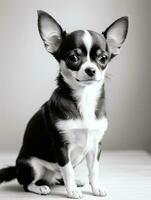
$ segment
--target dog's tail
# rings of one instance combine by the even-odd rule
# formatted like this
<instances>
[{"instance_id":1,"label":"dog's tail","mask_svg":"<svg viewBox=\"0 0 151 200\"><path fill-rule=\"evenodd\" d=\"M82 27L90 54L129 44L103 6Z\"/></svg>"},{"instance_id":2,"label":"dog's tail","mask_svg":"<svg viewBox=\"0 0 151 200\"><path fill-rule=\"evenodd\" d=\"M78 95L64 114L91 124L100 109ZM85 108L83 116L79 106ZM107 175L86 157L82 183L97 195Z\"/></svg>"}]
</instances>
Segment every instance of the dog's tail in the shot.
<instances>
[{"instance_id":1,"label":"dog's tail","mask_svg":"<svg viewBox=\"0 0 151 200\"><path fill-rule=\"evenodd\" d=\"M4 182L8 182L16 178L16 167L15 166L11 166L6 168L0 169L0 183Z\"/></svg>"}]
</instances>

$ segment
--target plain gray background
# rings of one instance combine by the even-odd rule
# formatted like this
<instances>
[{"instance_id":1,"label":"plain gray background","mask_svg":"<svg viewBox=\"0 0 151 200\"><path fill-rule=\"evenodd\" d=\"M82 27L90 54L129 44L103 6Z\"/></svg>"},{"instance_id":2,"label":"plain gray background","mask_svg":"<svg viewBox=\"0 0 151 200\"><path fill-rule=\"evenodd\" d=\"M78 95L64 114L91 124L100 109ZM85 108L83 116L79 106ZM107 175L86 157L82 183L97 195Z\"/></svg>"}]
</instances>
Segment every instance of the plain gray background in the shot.
<instances>
[{"instance_id":1,"label":"plain gray background","mask_svg":"<svg viewBox=\"0 0 151 200\"><path fill-rule=\"evenodd\" d=\"M55 80L58 70L58 65L54 58L49 54L45 50L37 28L37 15L36 10L39 9L47 11L57 19L64 29L68 32L78 29L90 29L101 32L116 19L127 14L130 19L130 25L127 39L122 48L120 55L111 62L108 71L110 78L106 83L107 108L109 121L109 128L104 138L103 148L116 150L121 149L151 149L151 81L150 50L151 46L150 42L151 32L150 30L151 26L151 0L84 0L82 1L78 0L74 1L70 0L61 1L57 0L26 0L0 0L0 151L13 150L17 150L20 148L26 124L35 111L49 98L55 86Z\"/></svg>"}]
</instances>

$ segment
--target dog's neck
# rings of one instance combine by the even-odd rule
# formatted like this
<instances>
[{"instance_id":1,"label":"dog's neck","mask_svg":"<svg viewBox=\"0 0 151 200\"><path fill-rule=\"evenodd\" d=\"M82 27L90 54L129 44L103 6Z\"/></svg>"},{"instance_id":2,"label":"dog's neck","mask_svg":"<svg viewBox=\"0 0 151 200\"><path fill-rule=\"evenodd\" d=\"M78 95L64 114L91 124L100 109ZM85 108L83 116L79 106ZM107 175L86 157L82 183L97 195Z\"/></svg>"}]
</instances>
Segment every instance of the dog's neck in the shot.
<instances>
[{"instance_id":1,"label":"dog's neck","mask_svg":"<svg viewBox=\"0 0 151 200\"><path fill-rule=\"evenodd\" d=\"M91 120L95 119L95 112L97 103L99 98L101 94L101 85L99 85L98 83L95 85L89 85L85 87L83 87L77 90L74 90L73 94L77 101L77 104L79 111L81 114L83 118L83 119L87 120Z\"/></svg>"},{"instance_id":2,"label":"dog's neck","mask_svg":"<svg viewBox=\"0 0 151 200\"><path fill-rule=\"evenodd\" d=\"M83 119L88 120L88 121L91 120L95 119L96 115L96 110L100 100L104 99L104 84L97 82L93 84L88 85L84 87L80 87L76 89L71 88L64 80L61 74L60 73L57 79L58 87L62 93L62 97L63 96L67 99L76 103L78 109Z\"/></svg>"}]
</instances>

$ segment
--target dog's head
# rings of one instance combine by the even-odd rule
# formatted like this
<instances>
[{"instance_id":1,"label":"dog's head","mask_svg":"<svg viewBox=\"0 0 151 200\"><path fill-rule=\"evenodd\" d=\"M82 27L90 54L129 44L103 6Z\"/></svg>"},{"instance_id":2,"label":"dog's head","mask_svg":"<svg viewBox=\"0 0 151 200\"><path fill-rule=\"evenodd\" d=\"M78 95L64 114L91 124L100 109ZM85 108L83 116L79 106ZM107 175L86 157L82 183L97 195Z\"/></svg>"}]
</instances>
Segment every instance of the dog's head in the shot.
<instances>
[{"instance_id":1,"label":"dog's head","mask_svg":"<svg viewBox=\"0 0 151 200\"><path fill-rule=\"evenodd\" d=\"M80 30L67 34L62 28L56 21L54 18L47 13L43 11L38 11L38 26L40 35L48 52L54 55L60 64L60 72L65 80L69 85L76 86L84 86L95 83L99 82L103 83L105 74L107 67L108 62L115 56L119 53L120 48L124 41L126 37L128 30L128 17L123 17L117 20L110 25L105 31L101 33L97 33L93 31L87 30Z\"/></svg>"}]
</instances>

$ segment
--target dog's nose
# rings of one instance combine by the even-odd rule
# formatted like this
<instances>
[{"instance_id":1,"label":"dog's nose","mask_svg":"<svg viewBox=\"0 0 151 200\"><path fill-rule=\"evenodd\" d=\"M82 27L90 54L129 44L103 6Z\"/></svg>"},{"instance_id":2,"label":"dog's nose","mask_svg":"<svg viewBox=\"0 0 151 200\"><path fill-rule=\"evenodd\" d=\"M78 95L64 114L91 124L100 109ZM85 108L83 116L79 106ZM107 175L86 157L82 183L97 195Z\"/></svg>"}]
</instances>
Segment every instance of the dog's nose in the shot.
<instances>
[{"instance_id":1,"label":"dog's nose","mask_svg":"<svg viewBox=\"0 0 151 200\"><path fill-rule=\"evenodd\" d=\"M90 76L91 77L95 75L96 70L93 68L89 68L91 67L85 69L86 74Z\"/></svg>"}]
</instances>

